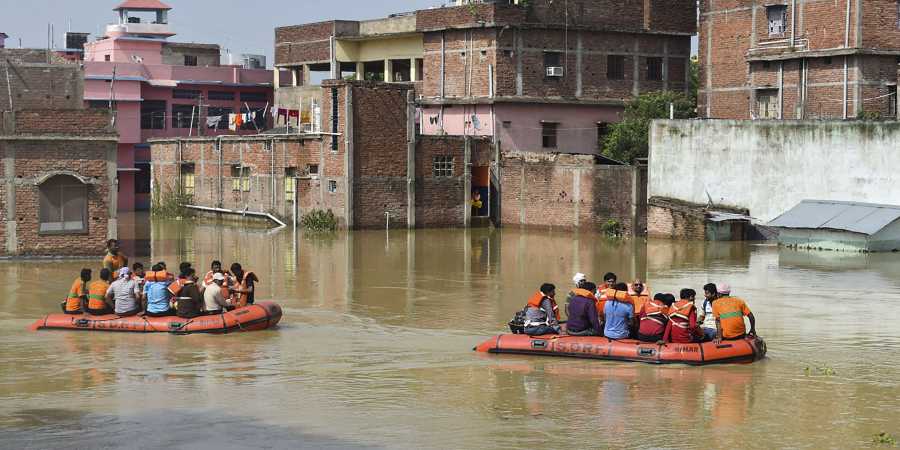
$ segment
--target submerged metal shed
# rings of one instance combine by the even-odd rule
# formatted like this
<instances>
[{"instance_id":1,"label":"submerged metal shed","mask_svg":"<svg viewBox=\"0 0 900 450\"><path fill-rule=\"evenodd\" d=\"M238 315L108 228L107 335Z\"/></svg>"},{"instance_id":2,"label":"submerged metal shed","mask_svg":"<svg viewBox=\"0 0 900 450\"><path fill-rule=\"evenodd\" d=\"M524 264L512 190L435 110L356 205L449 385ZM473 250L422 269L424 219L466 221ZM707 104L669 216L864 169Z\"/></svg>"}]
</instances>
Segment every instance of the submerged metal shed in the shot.
<instances>
[{"instance_id":1,"label":"submerged metal shed","mask_svg":"<svg viewBox=\"0 0 900 450\"><path fill-rule=\"evenodd\" d=\"M900 206L850 202L818 200L805 200L767 224L779 230L778 242L783 245L800 248L872 252L895 251L900 250Z\"/></svg>"}]
</instances>

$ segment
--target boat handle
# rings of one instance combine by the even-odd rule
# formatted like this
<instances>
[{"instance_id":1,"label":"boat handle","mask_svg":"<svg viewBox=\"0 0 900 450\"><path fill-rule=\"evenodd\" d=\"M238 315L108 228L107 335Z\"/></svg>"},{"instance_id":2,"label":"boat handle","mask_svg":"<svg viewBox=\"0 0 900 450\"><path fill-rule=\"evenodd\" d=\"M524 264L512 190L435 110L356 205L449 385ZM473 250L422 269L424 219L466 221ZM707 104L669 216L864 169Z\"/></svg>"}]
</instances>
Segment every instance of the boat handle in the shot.
<instances>
[{"instance_id":1,"label":"boat handle","mask_svg":"<svg viewBox=\"0 0 900 450\"><path fill-rule=\"evenodd\" d=\"M717 349L721 349L730 348L734 346L731 344L722 344L716 346Z\"/></svg>"},{"instance_id":2,"label":"boat handle","mask_svg":"<svg viewBox=\"0 0 900 450\"><path fill-rule=\"evenodd\" d=\"M532 340L531 344L532 348L539 349L544 349L548 346L545 340Z\"/></svg>"},{"instance_id":3,"label":"boat handle","mask_svg":"<svg viewBox=\"0 0 900 450\"><path fill-rule=\"evenodd\" d=\"M652 356L655 354L656 350L657 349L649 348L639 348L639 356Z\"/></svg>"},{"instance_id":4,"label":"boat handle","mask_svg":"<svg viewBox=\"0 0 900 450\"><path fill-rule=\"evenodd\" d=\"M75 325L78 327L88 327L90 323L91 322L87 319L82 318L75 321Z\"/></svg>"}]
</instances>

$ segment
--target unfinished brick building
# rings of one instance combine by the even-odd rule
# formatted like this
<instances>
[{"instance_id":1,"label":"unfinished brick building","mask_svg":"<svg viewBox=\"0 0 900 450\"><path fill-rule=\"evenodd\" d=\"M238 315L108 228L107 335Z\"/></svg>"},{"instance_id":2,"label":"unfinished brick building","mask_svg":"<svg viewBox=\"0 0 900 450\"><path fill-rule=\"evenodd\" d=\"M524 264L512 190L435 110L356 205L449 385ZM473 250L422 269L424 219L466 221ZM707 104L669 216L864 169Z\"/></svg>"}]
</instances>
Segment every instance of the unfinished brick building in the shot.
<instances>
[{"instance_id":1,"label":"unfinished brick building","mask_svg":"<svg viewBox=\"0 0 900 450\"><path fill-rule=\"evenodd\" d=\"M699 103L700 115L710 118L749 119L792 119L849 118L867 116L897 117L897 64L900 57L900 8L895 0L782 0L765 2L754 0L701 0L699 53L701 65Z\"/></svg>"},{"instance_id":2,"label":"unfinished brick building","mask_svg":"<svg viewBox=\"0 0 900 450\"><path fill-rule=\"evenodd\" d=\"M111 117L108 112L84 109L82 93L83 71L78 65L68 64L43 50L0 49L0 113L0 152L4 169L0 177L0 243L0 256L91 256L104 254L106 239L117 235L116 194L116 143L119 136L111 126Z\"/></svg>"}]
</instances>

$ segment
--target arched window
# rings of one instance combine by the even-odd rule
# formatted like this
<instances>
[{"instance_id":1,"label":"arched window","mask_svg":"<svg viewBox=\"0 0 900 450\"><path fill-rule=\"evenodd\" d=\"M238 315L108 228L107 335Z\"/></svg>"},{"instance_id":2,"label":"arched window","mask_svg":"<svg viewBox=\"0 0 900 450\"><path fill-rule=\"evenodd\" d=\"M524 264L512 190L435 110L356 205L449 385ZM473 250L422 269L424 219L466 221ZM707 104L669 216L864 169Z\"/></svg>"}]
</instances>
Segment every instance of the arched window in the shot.
<instances>
[{"instance_id":1,"label":"arched window","mask_svg":"<svg viewBox=\"0 0 900 450\"><path fill-rule=\"evenodd\" d=\"M39 185L40 199L40 232L49 234L72 233L81 233L87 231L87 199L88 195L87 186L81 180L69 175L54 175Z\"/></svg>"}]
</instances>

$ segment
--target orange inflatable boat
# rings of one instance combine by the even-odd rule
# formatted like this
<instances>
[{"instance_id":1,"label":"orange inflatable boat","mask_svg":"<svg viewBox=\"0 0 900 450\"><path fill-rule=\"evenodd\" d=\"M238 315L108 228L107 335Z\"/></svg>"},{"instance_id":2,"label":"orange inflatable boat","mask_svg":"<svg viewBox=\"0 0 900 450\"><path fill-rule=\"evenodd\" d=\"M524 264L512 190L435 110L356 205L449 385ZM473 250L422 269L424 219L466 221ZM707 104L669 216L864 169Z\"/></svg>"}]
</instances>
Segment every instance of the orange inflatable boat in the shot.
<instances>
[{"instance_id":1,"label":"orange inflatable boat","mask_svg":"<svg viewBox=\"0 0 900 450\"><path fill-rule=\"evenodd\" d=\"M35 330L47 329L145 333L154 332L164 332L176 334L209 333L226 333L263 330L273 327L279 322L282 316L282 309L278 304L270 302L261 302L221 314L202 316L190 319L174 316L158 317L136 316L122 317L115 315L94 316L87 314L74 315L64 314L50 314L31 325L28 329Z\"/></svg>"},{"instance_id":2,"label":"orange inflatable boat","mask_svg":"<svg viewBox=\"0 0 900 450\"><path fill-rule=\"evenodd\" d=\"M766 353L766 344L760 337L750 337L739 340L723 341L719 344L708 342L700 344L685 344L667 343L662 345L627 339L613 340L603 337L574 336L562 335L530 336L523 334L504 334L489 339L473 349L479 352L558 356L611 360L643 362L656 364L677 363L697 365L750 362L762 359Z\"/></svg>"}]
</instances>

